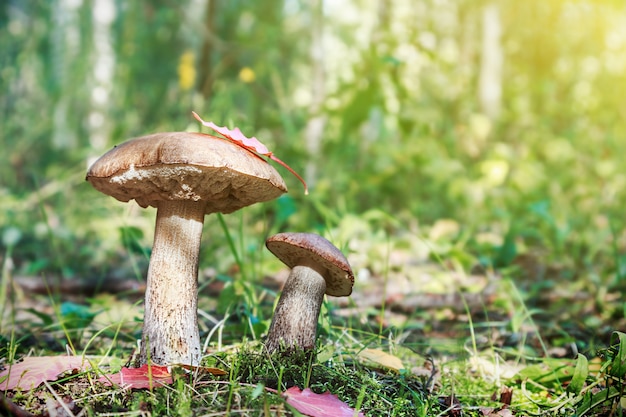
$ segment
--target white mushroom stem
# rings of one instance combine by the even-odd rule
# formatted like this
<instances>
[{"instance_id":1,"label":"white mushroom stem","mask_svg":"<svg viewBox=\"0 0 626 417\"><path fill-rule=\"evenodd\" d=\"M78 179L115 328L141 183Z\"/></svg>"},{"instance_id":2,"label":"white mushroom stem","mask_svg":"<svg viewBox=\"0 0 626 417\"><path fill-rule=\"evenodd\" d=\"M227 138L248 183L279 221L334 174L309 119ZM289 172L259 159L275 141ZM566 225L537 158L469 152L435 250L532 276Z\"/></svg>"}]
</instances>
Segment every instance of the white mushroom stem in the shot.
<instances>
[{"instance_id":1,"label":"white mushroom stem","mask_svg":"<svg viewBox=\"0 0 626 417\"><path fill-rule=\"evenodd\" d=\"M140 360L141 364L151 363L162 365L178 363L198 365L202 355L197 320L197 289L198 261L206 204L205 202L174 201L160 201L158 205L154 241L148 272L145 299L145 311Z\"/></svg>"},{"instance_id":2,"label":"white mushroom stem","mask_svg":"<svg viewBox=\"0 0 626 417\"><path fill-rule=\"evenodd\" d=\"M266 346L269 352L273 352L282 347L286 349L300 348L304 350L314 349L315 344L318 319L326 288L326 282L323 276L313 268L306 266L294 266L286 282L276 308L266 341Z\"/></svg>"}]
</instances>

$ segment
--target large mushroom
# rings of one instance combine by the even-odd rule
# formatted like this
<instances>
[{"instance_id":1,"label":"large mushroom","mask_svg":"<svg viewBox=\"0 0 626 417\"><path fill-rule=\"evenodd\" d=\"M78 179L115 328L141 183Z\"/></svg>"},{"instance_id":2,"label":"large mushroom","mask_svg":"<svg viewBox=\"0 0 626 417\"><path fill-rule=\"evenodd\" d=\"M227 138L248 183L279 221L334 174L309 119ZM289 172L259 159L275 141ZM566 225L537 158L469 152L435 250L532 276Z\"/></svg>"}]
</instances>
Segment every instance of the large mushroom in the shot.
<instances>
[{"instance_id":1,"label":"large mushroom","mask_svg":"<svg viewBox=\"0 0 626 417\"><path fill-rule=\"evenodd\" d=\"M324 294L335 296L349 296L352 291L354 276L348 261L339 249L326 239L316 234L306 233L280 233L266 239L266 246L275 256L292 269L279 298L265 343L266 348L270 352L281 350L291 351L297 349L308 351L315 347L318 319Z\"/></svg>"},{"instance_id":2,"label":"large mushroom","mask_svg":"<svg viewBox=\"0 0 626 417\"><path fill-rule=\"evenodd\" d=\"M186 132L167 132L136 138L117 146L102 156L89 168L86 179L98 190L123 202L134 199L143 209L149 206L157 207L155 235L148 271L140 362L167 365L175 363L198 365L202 356L197 319L197 291L198 257L205 214L217 212L229 213L252 204L273 199L287 191L286 185L277 171L260 157L226 140L205 134Z\"/></svg>"}]
</instances>

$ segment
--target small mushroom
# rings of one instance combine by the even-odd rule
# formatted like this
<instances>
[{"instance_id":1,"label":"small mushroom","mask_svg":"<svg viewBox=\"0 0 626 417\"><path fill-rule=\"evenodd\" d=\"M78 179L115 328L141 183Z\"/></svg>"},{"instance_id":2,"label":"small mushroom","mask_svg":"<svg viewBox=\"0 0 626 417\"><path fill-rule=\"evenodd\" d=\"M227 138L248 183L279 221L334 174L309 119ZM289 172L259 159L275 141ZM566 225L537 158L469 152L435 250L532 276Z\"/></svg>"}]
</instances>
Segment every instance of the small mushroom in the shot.
<instances>
[{"instance_id":1,"label":"small mushroom","mask_svg":"<svg viewBox=\"0 0 626 417\"><path fill-rule=\"evenodd\" d=\"M324 294L335 296L350 296L355 278L347 260L340 250L326 239L316 234L306 233L280 233L266 239L266 246L275 256L292 269L283 289L275 311L265 344L270 353L280 349L291 350L295 349L312 350L315 346L318 319Z\"/></svg>"},{"instance_id":2,"label":"small mushroom","mask_svg":"<svg viewBox=\"0 0 626 417\"><path fill-rule=\"evenodd\" d=\"M147 277L144 320L140 357L141 365L150 362L160 365L177 363L198 365L202 356L197 317L197 290L198 258L205 214L217 212L229 213L252 204L272 199L287 191L284 181L275 169L256 155L228 141L205 134L186 132L167 132L136 138L117 146L102 156L89 168L86 179L98 190L123 202L133 199L143 208L150 206L157 207L155 235Z\"/></svg>"}]
</instances>

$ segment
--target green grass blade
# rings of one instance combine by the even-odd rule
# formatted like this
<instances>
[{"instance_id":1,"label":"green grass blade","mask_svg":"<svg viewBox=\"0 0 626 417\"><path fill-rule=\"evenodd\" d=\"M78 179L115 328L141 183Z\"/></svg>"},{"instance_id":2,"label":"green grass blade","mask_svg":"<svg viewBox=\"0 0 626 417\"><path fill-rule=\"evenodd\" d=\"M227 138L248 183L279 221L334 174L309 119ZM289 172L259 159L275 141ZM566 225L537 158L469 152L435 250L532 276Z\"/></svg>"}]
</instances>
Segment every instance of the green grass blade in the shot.
<instances>
[{"instance_id":1,"label":"green grass blade","mask_svg":"<svg viewBox=\"0 0 626 417\"><path fill-rule=\"evenodd\" d=\"M611 340L611 344L614 345L618 341L619 343L617 353L615 357L612 362L612 365L609 369L609 375L613 376L620 379L624 378L626 375L626 333L615 331L612 335Z\"/></svg>"},{"instance_id":2,"label":"green grass blade","mask_svg":"<svg viewBox=\"0 0 626 417\"><path fill-rule=\"evenodd\" d=\"M566 390L577 395L580 394L585 384L587 376L589 371L588 366L588 362L587 358L583 355L579 353L577 357L577 360L574 372L571 380Z\"/></svg>"}]
</instances>

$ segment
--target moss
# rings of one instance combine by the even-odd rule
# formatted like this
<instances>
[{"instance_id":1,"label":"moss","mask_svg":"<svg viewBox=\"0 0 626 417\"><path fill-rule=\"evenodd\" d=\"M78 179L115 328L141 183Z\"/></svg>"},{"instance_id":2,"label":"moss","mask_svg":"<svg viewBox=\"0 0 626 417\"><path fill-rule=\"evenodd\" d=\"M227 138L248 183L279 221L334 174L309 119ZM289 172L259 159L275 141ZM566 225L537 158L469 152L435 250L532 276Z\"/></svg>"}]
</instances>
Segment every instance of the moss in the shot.
<instances>
[{"instance_id":1,"label":"moss","mask_svg":"<svg viewBox=\"0 0 626 417\"><path fill-rule=\"evenodd\" d=\"M369 369L357 363L345 363L341 361L318 362L310 352L298 351L281 352L273 355L261 354L256 351L243 349L233 358L237 381L246 384L261 384L281 392L293 386L308 388L317 393L331 392L348 405L354 408L360 403L360 408L367 416L406 416L427 415L427 411L439 406L436 398L430 395L425 388L426 378L389 371L385 372ZM415 410L422 410L418 415Z\"/></svg>"}]
</instances>

